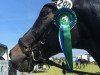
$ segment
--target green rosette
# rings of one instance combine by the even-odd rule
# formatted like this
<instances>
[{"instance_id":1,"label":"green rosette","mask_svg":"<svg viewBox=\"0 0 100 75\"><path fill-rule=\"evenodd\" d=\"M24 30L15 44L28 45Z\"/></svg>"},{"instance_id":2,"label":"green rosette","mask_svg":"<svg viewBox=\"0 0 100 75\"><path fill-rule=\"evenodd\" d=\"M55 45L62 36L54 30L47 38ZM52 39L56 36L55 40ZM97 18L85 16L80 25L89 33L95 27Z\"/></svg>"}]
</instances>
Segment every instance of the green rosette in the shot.
<instances>
[{"instance_id":1,"label":"green rosette","mask_svg":"<svg viewBox=\"0 0 100 75\"><path fill-rule=\"evenodd\" d=\"M70 30L76 25L77 21L77 17L75 13L75 12L70 9L66 8L61 8L63 9L60 9L55 13L54 18L54 22L57 27L59 27L59 35L58 33L59 40L61 47L62 50L65 56L66 62L66 68L68 72L72 72L73 70L73 62L72 58L73 60L72 53L72 48L71 35Z\"/></svg>"}]
</instances>

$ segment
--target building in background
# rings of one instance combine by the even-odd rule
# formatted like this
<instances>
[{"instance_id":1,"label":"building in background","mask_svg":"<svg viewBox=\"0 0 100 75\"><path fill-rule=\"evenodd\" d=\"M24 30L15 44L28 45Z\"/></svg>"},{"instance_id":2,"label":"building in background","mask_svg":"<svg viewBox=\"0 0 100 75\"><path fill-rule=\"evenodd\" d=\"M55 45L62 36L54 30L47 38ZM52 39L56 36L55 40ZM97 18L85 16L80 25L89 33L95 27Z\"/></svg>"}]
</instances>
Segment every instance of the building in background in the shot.
<instances>
[{"instance_id":1,"label":"building in background","mask_svg":"<svg viewBox=\"0 0 100 75\"><path fill-rule=\"evenodd\" d=\"M1 59L8 60L8 50L7 46L0 43L0 59L3 60Z\"/></svg>"},{"instance_id":2,"label":"building in background","mask_svg":"<svg viewBox=\"0 0 100 75\"><path fill-rule=\"evenodd\" d=\"M80 55L76 56L76 58L81 59L85 59L89 61L90 62L95 62L95 61L91 55L89 54L82 54L84 55Z\"/></svg>"}]
</instances>

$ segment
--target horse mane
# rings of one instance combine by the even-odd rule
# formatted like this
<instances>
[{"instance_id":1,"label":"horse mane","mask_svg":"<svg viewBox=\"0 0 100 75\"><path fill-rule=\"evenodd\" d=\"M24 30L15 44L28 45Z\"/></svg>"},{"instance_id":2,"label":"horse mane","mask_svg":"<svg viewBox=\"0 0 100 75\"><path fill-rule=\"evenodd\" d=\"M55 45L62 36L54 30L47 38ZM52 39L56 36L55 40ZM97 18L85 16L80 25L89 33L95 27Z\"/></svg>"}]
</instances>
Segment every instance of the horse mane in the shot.
<instances>
[{"instance_id":1,"label":"horse mane","mask_svg":"<svg viewBox=\"0 0 100 75\"><path fill-rule=\"evenodd\" d=\"M77 12L81 17L82 15L82 18L87 20L88 18L88 23L90 19L90 23L91 21L92 23L96 21L97 23L96 19L97 20L100 20L100 12L99 14L100 10L100 1L98 0L78 0L73 3L75 3L74 6L75 12ZM95 18L95 19L94 20L94 18ZM98 21L98 22L99 22L100 21Z\"/></svg>"},{"instance_id":2,"label":"horse mane","mask_svg":"<svg viewBox=\"0 0 100 75\"><path fill-rule=\"evenodd\" d=\"M73 3L74 1L74 5L73 9L76 13L78 17L78 20L81 20L83 24L83 28L84 27L89 31L87 31L89 35L95 42L99 44L98 40L99 42L100 40L99 39L100 37L98 33L99 31L100 33L100 28L99 30L100 26L100 1L98 0L74 0ZM83 37L87 36L86 38L88 38L88 36L86 35L86 32L81 32L83 33L82 36Z\"/></svg>"}]
</instances>

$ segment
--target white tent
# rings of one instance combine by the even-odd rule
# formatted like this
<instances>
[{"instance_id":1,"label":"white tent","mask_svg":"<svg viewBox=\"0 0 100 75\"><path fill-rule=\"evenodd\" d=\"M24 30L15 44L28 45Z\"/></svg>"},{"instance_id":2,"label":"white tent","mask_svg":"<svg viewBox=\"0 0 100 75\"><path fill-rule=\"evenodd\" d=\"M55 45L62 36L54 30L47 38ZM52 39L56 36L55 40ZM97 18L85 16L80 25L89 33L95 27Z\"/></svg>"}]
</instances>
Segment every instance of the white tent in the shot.
<instances>
[{"instance_id":1,"label":"white tent","mask_svg":"<svg viewBox=\"0 0 100 75\"><path fill-rule=\"evenodd\" d=\"M96 61L92 58L94 57L90 57L90 62L94 62Z\"/></svg>"},{"instance_id":2,"label":"white tent","mask_svg":"<svg viewBox=\"0 0 100 75\"><path fill-rule=\"evenodd\" d=\"M0 43L0 56L4 58L6 60L8 60L8 50L7 46Z\"/></svg>"}]
</instances>

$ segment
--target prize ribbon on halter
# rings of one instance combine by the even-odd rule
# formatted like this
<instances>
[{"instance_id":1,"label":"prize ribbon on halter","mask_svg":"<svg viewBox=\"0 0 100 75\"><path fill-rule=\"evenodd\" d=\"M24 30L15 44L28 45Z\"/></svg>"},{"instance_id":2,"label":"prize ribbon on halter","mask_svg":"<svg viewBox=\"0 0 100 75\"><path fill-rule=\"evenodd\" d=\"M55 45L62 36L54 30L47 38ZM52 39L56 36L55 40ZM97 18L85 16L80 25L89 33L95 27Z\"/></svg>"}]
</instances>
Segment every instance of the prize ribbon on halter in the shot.
<instances>
[{"instance_id":1,"label":"prize ribbon on halter","mask_svg":"<svg viewBox=\"0 0 100 75\"><path fill-rule=\"evenodd\" d=\"M72 72L73 70L73 62L72 58L73 60L72 53L72 45L71 38L71 34L70 30L76 25L77 21L77 17L74 11L70 9L72 8L72 2L69 0L59 0L57 3L57 7L59 10L55 13L54 17L54 21L55 25L57 25L59 28L59 35L58 33L60 45L63 52L65 56L66 62L66 67L68 68L66 68L68 72Z\"/></svg>"}]
</instances>

